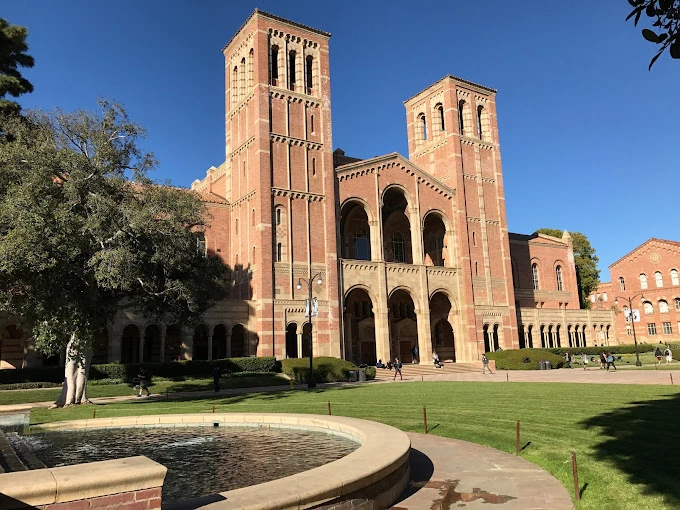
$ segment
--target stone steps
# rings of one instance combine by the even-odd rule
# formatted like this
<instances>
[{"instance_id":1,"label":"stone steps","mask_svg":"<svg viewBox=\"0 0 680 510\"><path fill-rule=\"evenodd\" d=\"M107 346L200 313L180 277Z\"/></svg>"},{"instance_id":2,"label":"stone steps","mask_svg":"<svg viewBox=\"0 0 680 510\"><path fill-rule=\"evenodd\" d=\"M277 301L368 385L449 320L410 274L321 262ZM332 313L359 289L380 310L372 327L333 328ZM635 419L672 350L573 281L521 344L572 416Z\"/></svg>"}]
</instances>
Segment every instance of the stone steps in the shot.
<instances>
[{"instance_id":1,"label":"stone steps","mask_svg":"<svg viewBox=\"0 0 680 510\"><path fill-rule=\"evenodd\" d=\"M435 376L459 373L468 373L479 372L481 368L479 365L468 363L444 363L444 368L436 368L431 364L404 364L402 368L402 375L406 378L416 378L428 376ZM376 369L376 380L386 380L394 377L394 371L385 369Z\"/></svg>"}]
</instances>

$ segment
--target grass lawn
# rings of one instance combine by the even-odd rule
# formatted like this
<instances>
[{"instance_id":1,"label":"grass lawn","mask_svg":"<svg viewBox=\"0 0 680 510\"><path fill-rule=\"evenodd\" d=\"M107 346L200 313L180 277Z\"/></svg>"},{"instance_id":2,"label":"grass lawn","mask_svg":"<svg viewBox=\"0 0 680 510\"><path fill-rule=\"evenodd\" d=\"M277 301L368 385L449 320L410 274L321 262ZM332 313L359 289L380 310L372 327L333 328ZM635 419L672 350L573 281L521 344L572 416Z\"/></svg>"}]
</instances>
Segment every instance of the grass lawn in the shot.
<instances>
[{"instance_id":1,"label":"grass lawn","mask_svg":"<svg viewBox=\"0 0 680 510\"><path fill-rule=\"evenodd\" d=\"M288 380L279 374L272 373L250 374L232 374L221 379L221 389L267 386L288 385ZM60 394L62 388L47 388L49 389L11 390L0 391L0 404L15 404L37 402L54 401ZM190 379L182 381L157 381L150 386L151 392L158 394L196 391L213 390L213 379ZM133 395L137 392L128 384L93 385L88 385L87 392L89 398Z\"/></svg>"},{"instance_id":2,"label":"grass lawn","mask_svg":"<svg viewBox=\"0 0 680 510\"><path fill-rule=\"evenodd\" d=\"M209 412L213 404L218 412L288 412L326 414L326 401L331 401L333 414L376 420L409 431L422 432L422 405L427 404L428 423L433 434L462 439L494 447L512 453L515 447L515 421L521 420L523 457L547 469L573 493L570 453L575 450L578 459L582 498L579 509L644 509L680 508L680 468L678 462L680 451L680 390L668 386L537 383L494 384L470 382L416 382L401 384L373 384L261 394L249 394L167 402L135 402L97 406L97 417L174 413ZM92 406L53 410L33 409L30 422L35 423L92 417Z\"/></svg>"}]
</instances>

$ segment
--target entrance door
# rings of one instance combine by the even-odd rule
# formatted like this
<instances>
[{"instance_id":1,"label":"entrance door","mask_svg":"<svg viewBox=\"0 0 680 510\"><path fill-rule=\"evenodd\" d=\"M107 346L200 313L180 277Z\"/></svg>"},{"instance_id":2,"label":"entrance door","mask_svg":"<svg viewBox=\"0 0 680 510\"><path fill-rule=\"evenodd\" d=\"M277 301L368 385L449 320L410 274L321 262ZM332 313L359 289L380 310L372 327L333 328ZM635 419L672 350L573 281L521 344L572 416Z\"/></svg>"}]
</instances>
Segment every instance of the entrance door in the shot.
<instances>
[{"instance_id":1,"label":"entrance door","mask_svg":"<svg viewBox=\"0 0 680 510\"><path fill-rule=\"evenodd\" d=\"M404 363L412 363L413 359L411 350L412 348L412 342L409 340L401 340L399 346L400 344L400 360Z\"/></svg>"}]
</instances>

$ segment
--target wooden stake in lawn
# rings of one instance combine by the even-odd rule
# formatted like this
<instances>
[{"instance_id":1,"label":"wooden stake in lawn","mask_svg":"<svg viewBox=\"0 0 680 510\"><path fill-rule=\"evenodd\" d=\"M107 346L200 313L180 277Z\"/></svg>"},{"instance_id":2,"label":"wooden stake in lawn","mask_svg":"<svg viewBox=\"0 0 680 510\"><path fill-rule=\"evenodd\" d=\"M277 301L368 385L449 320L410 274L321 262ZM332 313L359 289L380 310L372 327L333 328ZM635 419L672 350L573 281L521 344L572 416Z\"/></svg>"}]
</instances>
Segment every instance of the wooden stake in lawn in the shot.
<instances>
[{"instance_id":1,"label":"wooden stake in lawn","mask_svg":"<svg viewBox=\"0 0 680 510\"><path fill-rule=\"evenodd\" d=\"M672 373L669 373L671 382L671 385L674 385L673 380Z\"/></svg>"},{"instance_id":2,"label":"wooden stake in lawn","mask_svg":"<svg viewBox=\"0 0 680 510\"><path fill-rule=\"evenodd\" d=\"M332 415L331 410L331 406L330 401L327 402L328 410L328 414L329 416Z\"/></svg>"},{"instance_id":3,"label":"wooden stake in lawn","mask_svg":"<svg viewBox=\"0 0 680 510\"><path fill-rule=\"evenodd\" d=\"M509 382L509 374L506 373L506 382Z\"/></svg>"},{"instance_id":4,"label":"wooden stake in lawn","mask_svg":"<svg viewBox=\"0 0 680 510\"><path fill-rule=\"evenodd\" d=\"M516 454L520 456L520 422L519 419L516 423Z\"/></svg>"},{"instance_id":5,"label":"wooden stake in lawn","mask_svg":"<svg viewBox=\"0 0 680 510\"><path fill-rule=\"evenodd\" d=\"M93 412L93 419L97 418L96 417L96 409L94 409Z\"/></svg>"},{"instance_id":6,"label":"wooden stake in lawn","mask_svg":"<svg viewBox=\"0 0 680 510\"><path fill-rule=\"evenodd\" d=\"M580 491L578 478L577 463L576 456L575 452L572 452L572 464L574 483L575 498L578 502L580 499Z\"/></svg>"},{"instance_id":7,"label":"wooden stake in lawn","mask_svg":"<svg viewBox=\"0 0 680 510\"><path fill-rule=\"evenodd\" d=\"M427 418L426 407L424 404L423 408L423 412L424 428L424 433L426 434L428 433Z\"/></svg>"},{"instance_id":8,"label":"wooden stake in lawn","mask_svg":"<svg viewBox=\"0 0 680 510\"><path fill-rule=\"evenodd\" d=\"M215 411L215 405L213 405L212 408L212 412L214 415Z\"/></svg>"}]
</instances>

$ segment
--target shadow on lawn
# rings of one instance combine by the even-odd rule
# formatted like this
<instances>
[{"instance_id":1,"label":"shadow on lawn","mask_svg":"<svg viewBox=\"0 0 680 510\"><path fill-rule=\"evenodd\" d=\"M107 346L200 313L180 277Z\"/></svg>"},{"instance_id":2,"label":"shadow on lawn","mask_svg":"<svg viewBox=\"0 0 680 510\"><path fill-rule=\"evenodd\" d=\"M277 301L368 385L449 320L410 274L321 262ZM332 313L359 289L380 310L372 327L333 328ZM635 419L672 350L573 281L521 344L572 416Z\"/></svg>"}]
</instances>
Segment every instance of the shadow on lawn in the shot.
<instances>
[{"instance_id":1,"label":"shadow on lawn","mask_svg":"<svg viewBox=\"0 0 680 510\"><path fill-rule=\"evenodd\" d=\"M628 406L592 417L582 422L585 427L595 427L600 429L600 443L594 446L595 454L599 460L613 463L618 469L627 474L630 482L634 484L642 484L645 495L662 495L670 508L680 508L680 466L678 462L680 455L680 393L654 400L633 402Z\"/></svg>"}]
</instances>

